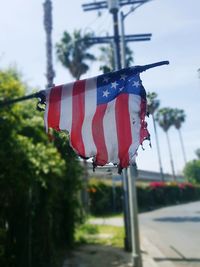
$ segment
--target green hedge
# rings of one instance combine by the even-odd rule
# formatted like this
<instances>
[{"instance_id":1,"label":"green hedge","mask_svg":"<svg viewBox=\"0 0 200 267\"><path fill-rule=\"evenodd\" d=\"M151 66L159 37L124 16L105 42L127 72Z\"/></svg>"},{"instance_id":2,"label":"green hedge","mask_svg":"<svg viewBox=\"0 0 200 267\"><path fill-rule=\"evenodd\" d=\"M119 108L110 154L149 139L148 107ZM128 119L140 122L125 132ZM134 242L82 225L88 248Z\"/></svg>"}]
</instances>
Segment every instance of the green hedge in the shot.
<instances>
[{"instance_id":1,"label":"green hedge","mask_svg":"<svg viewBox=\"0 0 200 267\"><path fill-rule=\"evenodd\" d=\"M89 183L88 189L89 197L89 207L91 214L97 215L114 213L118 213L122 211L122 189L120 185L115 185L115 194L113 191L113 187L111 183L101 182L93 180L93 181ZM115 200L114 198L115 195Z\"/></svg>"},{"instance_id":2,"label":"green hedge","mask_svg":"<svg viewBox=\"0 0 200 267\"><path fill-rule=\"evenodd\" d=\"M145 211L152 210L160 207L164 207L170 205L175 205L181 203L186 203L192 201L200 200L200 187L196 185L189 183L172 183L156 182L152 182L144 185L137 185L137 193L138 207L140 212ZM90 210L91 214L98 215L103 215L122 212L123 208L123 194L121 184L115 185L115 199L113 193L113 187L111 183L94 180L89 183L88 189L90 202Z\"/></svg>"}]
</instances>

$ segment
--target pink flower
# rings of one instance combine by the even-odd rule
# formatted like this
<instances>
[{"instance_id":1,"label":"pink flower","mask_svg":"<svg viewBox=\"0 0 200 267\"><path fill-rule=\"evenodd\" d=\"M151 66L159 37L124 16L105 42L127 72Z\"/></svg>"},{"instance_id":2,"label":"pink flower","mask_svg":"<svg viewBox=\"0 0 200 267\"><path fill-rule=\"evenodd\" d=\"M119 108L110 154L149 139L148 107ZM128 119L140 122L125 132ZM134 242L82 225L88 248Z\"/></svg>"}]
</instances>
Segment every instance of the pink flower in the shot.
<instances>
[{"instance_id":1,"label":"pink flower","mask_svg":"<svg viewBox=\"0 0 200 267\"><path fill-rule=\"evenodd\" d=\"M178 184L178 187L181 189L185 189L185 183L182 183Z\"/></svg>"},{"instance_id":2,"label":"pink flower","mask_svg":"<svg viewBox=\"0 0 200 267\"><path fill-rule=\"evenodd\" d=\"M161 188L166 187L166 186L165 182L152 182L148 185L152 188Z\"/></svg>"}]
</instances>

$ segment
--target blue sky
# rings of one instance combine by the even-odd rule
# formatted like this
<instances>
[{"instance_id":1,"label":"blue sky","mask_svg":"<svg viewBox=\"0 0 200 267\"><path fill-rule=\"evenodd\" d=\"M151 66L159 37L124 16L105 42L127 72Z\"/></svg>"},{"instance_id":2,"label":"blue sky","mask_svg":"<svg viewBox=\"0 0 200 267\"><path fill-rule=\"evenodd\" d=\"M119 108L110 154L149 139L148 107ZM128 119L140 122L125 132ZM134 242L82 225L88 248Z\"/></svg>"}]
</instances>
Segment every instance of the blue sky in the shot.
<instances>
[{"instance_id":1,"label":"blue sky","mask_svg":"<svg viewBox=\"0 0 200 267\"><path fill-rule=\"evenodd\" d=\"M153 0L137 9L125 19L125 34L152 33L152 41L131 43L131 48L134 52L135 65L143 65L164 60L170 60L170 65L149 70L141 75L146 91L157 91L162 107L183 108L187 116L182 128L182 133L185 143L187 161L195 158L195 150L200 147L200 121L199 117L200 99L200 82L197 71L200 66L200 18L199 14L200 6L200 0ZM4 1L0 0L1 7L0 26L0 63L1 69L10 65L16 65L23 75L24 80L31 87L45 88L46 83L45 73L46 66L45 35L43 25L43 1L11 0ZM53 45L60 40L64 30L71 32L75 29L81 29L85 32L92 30L99 36L104 36L108 31L111 35L113 28L112 17L107 10L102 10L102 14L99 18L96 12L83 12L81 4L94 1L79 1L53 0ZM140 169L159 171L155 141L151 118L147 119L152 139L152 149L148 147L148 142L144 143L145 151L140 148L137 162ZM174 158L176 173L180 173L184 164L177 132L173 127L169 132ZM68 71L63 68L54 55L54 68L56 72L55 84L67 83L73 80ZM158 128L164 172L171 172L169 157L165 136L162 130ZM93 63L89 72L83 78L101 74L97 64ZM93 47L93 52L98 53L98 47ZM124 12L128 11L130 7L122 7Z\"/></svg>"}]
</instances>

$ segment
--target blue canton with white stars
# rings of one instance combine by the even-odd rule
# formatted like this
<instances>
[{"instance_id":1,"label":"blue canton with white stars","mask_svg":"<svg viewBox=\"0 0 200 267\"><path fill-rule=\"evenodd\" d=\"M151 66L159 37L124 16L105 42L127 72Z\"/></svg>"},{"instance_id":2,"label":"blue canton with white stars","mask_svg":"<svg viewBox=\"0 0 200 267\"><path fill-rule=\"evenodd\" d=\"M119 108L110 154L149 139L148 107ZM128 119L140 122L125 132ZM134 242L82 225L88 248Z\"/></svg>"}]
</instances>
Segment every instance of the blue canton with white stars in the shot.
<instances>
[{"instance_id":1,"label":"blue canton with white stars","mask_svg":"<svg viewBox=\"0 0 200 267\"><path fill-rule=\"evenodd\" d=\"M139 75L139 73L133 73L133 72L132 68L126 68L128 69L123 69L119 71L114 72L98 76L97 79L97 105L102 104L106 104L116 98L118 95L123 94L133 94L141 96L142 98L146 98L146 93Z\"/></svg>"}]
</instances>

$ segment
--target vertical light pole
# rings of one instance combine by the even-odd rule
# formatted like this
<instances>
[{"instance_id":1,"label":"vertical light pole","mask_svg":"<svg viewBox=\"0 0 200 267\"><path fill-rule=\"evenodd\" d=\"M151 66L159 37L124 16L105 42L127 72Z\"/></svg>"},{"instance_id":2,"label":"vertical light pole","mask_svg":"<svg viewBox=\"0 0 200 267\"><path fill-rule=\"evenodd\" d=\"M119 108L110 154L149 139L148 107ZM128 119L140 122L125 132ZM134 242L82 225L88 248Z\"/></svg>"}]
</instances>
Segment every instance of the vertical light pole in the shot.
<instances>
[{"instance_id":1,"label":"vertical light pole","mask_svg":"<svg viewBox=\"0 0 200 267\"><path fill-rule=\"evenodd\" d=\"M140 248L139 226L138 219L138 214L137 195L136 184L137 172L137 168L136 164L131 164L129 168L128 169L128 186L130 213L131 236L132 244L132 254L133 266L136 267L141 267L143 266L141 253Z\"/></svg>"},{"instance_id":2,"label":"vertical light pole","mask_svg":"<svg viewBox=\"0 0 200 267\"><path fill-rule=\"evenodd\" d=\"M116 70L122 69L121 68L121 62L120 49L120 45L119 28L118 18L119 4L119 0L107 0L108 4L108 8L110 13L112 13L113 17L113 21L114 39L114 48L116 67L115 65Z\"/></svg>"},{"instance_id":3,"label":"vertical light pole","mask_svg":"<svg viewBox=\"0 0 200 267\"><path fill-rule=\"evenodd\" d=\"M125 35L124 24L124 20L126 16L124 15L122 11L120 13L121 30L121 54L122 68L125 68L126 66L126 54L125 45L126 47L125 42Z\"/></svg>"},{"instance_id":4,"label":"vertical light pole","mask_svg":"<svg viewBox=\"0 0 200 267\"><path fill-rule=\"evenodd\" d=\"M52 5L51 0L46 0L43 5L44 11L44 26L46 34L46 49L47 65L47 69L46 75L47 81L47 85L46 87L48 88L53 86L53 80L55 76L55 73L53 69L52 56L52 35L51 37L52 29Z\"/></svg>"},{"instance_id":5,"label":"vertical light pole","mask_svg":"<svg viewBox=\"0 0 200 267\"><path fill-rule=\"evenodd\" d=\"M126 168L124 169L123 170L122 177L123 195L123 201L124 217L125 235L124 239L125 249L126 251L130 251L131 252L133 248L132 247L132 240L131 225L130 208L130 199L129 190L128 177L127 168Z\"/></svg>"},{"instance_id":6,"label":"vertical light pole","mask_svg":"<svg viewBox=\"0 0 200 267\"><path fill-rule=\"evenodd\" d=\"M125 37L124 22L125 18L131 13L133 12L142 5L148 2L153 1L151 0L144 0L144 1L134 3L133 4L128 12L125 15L121 10L120 14L120 18L121 32L121 63L123 68L127 67L126 66L126 44Z\"/></svg>"},{"instance_id":7,"label":"vertical light pole","mask_svg":"<svg viewBox=\"0 0 200 267\"><path fill-rule=\"evenodd\" d=\"M132 164L129 168L123 171L124 177L124 182L128 185L127 188L127 193L126 197L128 198L127 208L128 210L128 214L127 233L131 235L131 236L127 238L127 241L130 242L129 247L131 247L133 264L134 267L141 267L143 266L142 262L142 258L140 248L139 226L138 219L138 211L136 183L137 175L137 168L136 164ZM124 16L123 12L120 12L121 34L121 58L122 68L123 68L127 67L126 60L126 48L125 37L124 22L125 18L137 8L146 2L151 1L149 0L148 0L136 6L137 7L132 6L128 13L127 12Z\"/></svg>"},{"instance_id":8,"label":"vertical light pole","mask_svg":"<svg viewBox=\"0 0 200 267\"><path fill-rule=\"evenodd\" d=\"M121 69L121 63L120 46L119 29L118 18L119 4L119 0L107 0L109 12L113 14L113 23L114 29L113 27L114 33L114 41L113 43L114 47L115 69L117 70ZM123 182L123 198L124 214L125 234L125 238L124 242L125 244L125 248L128 252L132 250L131 246L131 242L130 237L131 239L130 226L130 222L128 202L128 192L127 175L124 171L123 174L122 178Z\"/></svg>"}]
</instances>

